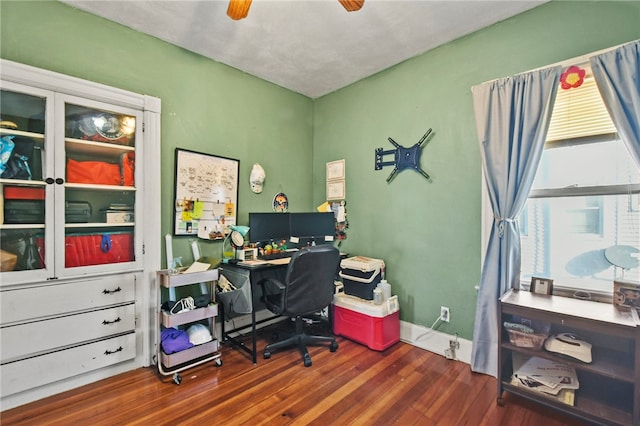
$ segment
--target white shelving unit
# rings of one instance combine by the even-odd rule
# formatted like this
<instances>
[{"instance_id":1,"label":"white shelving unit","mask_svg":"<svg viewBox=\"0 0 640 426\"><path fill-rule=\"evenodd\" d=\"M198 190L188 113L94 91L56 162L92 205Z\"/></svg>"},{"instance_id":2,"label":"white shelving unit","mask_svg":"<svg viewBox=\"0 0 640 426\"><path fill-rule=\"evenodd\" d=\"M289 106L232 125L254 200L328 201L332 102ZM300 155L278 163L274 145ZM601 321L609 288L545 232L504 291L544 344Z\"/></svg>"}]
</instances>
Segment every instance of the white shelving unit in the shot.
<instances>
[{"instance_id":1,"label":"white shelving unit","mask_svg":"<svg viewBox=\"0 0 640 426\"><path fill-rule=\"evenodd\" d=\"M217 351L219 343L215 333L215 323L214 319L218 313L218 306L215 302L214 282L218 280L218 269L213 269L202 272L186 273L172 273L168 270L157 271L159 285L170 290L180 287L205 283L208 285L209 294L212 299L208 306L176 314L172 314L161 309L163 303L162 292L159 292L159 324L157 344L157 364L160 374L167 376L172 375L175 383L180 384L182 379L179 373L185 370L210 361L215 361L217 366L222 366L221 354ZM161 328L177 327L202 321L207 319L213 340L185 350L169 354L164 353L160 340Z\"/></svg>"}]
</instances>

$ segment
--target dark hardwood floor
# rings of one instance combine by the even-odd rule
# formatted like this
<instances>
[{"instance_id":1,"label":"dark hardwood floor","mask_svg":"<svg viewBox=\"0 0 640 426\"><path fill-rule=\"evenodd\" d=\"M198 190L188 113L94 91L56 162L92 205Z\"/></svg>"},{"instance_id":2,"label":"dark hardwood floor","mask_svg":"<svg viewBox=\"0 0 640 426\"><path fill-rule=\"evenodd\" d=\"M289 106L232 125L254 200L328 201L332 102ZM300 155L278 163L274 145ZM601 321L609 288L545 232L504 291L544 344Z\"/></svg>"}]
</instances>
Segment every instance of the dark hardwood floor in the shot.
<instances>
[{"instance_id":1,"label":"dark hardwood floor","mask_svg":"<svg viewBox=\"0 0 640 426\"><path fill-rule=\"evenodd\" d=\"M496 405L496 378L472 373L469 366L401 342L382 352L372 351L366 347L339 337L340 348L333 354L325 347L310 348L313 366L305 368L297 351L293 349L273 353L270 360L258 359L258 365L253 365L245 352L225 345L221 348L223 365L217 368L213 361L182 372L183 382L177 386L170 376L161 376L155 367L142 368L3 412L0 418L1 425L191 425L395 425L580 426L584 423L511 395L506 395L504 408ZM259 348L263 348L271 331L261 331Z\"/></svg>"}]
</instances>

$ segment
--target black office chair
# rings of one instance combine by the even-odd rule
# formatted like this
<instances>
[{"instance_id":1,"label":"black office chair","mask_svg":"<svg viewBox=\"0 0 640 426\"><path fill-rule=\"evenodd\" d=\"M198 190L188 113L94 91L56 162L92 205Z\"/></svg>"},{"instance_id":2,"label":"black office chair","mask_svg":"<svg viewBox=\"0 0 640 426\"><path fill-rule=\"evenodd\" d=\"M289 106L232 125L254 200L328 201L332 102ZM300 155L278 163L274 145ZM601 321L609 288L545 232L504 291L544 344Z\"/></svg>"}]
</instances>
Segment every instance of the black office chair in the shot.
<instances>
[{"instance_id":1,"label":"black office chair","mask_svg":"<svg viewBox=\"0 0 640 426\"><path fill-rule=\"evenodd\" d=\"M304 248L295 253L292 257L288 266L284 283L274 278L265 278L258 282L262 289L262 301L269 310L275 314L287 316L295 320L295 333L286 339L265 346L263 357L269 359L272 351L290 346L296 345L301 353L305 367L309 367L312 363L306 346L322 343L330 343L330 351L335 352L339 346L334 337L309 335L304 330L305 323L304 319L309 317L330 305L335 291L334 281L339 267L340 257L338 249L330 245L319 245Z\"/></svg>"}]
</instances>

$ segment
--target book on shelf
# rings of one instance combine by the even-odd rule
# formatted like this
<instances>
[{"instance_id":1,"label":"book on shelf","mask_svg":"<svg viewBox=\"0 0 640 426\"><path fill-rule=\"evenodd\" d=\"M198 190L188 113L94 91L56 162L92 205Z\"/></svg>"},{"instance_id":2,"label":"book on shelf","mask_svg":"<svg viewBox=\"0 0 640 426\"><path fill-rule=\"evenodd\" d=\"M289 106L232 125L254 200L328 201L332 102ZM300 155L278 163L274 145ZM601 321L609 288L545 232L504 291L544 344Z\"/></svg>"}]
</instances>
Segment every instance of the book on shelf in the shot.
<instances>
[{"instance_id":1,"label":"book on shelf","mask_svg":"<svg viewBox=\"0 0 640 426\"><path fill-rule=\"evenodd\" d=\"M554 361L539 357L532 357L516 352L512 354L513 372L511 384L519 387L523 387L555 399L566 404L573 405L575 398L575 392L579 387L579 383L576 372L574 368L560 362Z\"/></svg>"}]
</instances>

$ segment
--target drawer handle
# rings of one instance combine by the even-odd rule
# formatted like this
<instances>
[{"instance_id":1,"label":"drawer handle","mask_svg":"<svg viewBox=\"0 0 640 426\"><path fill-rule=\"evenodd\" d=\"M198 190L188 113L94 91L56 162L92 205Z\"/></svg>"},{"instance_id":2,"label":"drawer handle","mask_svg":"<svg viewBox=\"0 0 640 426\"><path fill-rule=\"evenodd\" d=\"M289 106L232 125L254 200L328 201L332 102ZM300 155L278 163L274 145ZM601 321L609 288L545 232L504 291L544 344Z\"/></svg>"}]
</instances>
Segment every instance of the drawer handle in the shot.
<instances>
[{"instance_id":1,"label":"drawer handle","mask_svg":"<svg viewBox=\"0 0 640 426\"><path fill-rule=\"evenodd\" d=\"M111 294L122 291L123 290L119 287L118 287L114 290L109 290L105 289L103 290L103 294Z\"/></svg>"},{"instance_id":2,"label":"drawer handle","mask_svg":"<svg viewBox=\"0 0 640 426\"><path fill-rule=\"evenodd\" d=\"M105 351L105 355L110 355L119 352L123 351L123 347L121 345L119 348L114 351L107 350Z\"/></svg>"},{"instance_id":3,"label":"drawer handle","mask_svg":"<svg viewBox=\"0 0 640 426\"><path fill-rule=\"evenodd\" d=\"M103 320L102 324L105 325L113 324L121 321L121 318L119 317L112 321Z\"/></svg>"}]
</instances>

